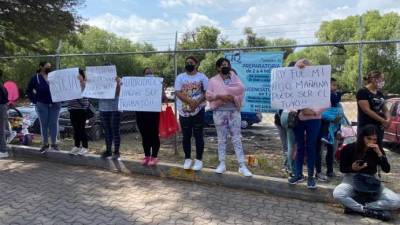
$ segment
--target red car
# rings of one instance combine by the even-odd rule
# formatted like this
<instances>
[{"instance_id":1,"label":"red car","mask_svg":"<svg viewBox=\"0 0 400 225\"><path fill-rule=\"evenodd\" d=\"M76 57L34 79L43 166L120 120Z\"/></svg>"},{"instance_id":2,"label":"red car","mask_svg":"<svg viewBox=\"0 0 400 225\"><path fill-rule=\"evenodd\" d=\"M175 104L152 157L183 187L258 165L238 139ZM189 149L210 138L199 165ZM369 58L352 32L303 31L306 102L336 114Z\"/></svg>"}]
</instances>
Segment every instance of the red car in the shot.
<instances>
[{"instance_id":1,"label":"red car","mask_svg":"<svg viewBox=\"0 0 400 225\"><path fill-rule=\"evenodd\" d=\"M387 100L386 99L385 105L386 107L389 111L391 115L391 120L390 127L385 129L384 138L385 141L396 145L400 144L400 98L391 98Z\"/></svg>"}]
</instances>

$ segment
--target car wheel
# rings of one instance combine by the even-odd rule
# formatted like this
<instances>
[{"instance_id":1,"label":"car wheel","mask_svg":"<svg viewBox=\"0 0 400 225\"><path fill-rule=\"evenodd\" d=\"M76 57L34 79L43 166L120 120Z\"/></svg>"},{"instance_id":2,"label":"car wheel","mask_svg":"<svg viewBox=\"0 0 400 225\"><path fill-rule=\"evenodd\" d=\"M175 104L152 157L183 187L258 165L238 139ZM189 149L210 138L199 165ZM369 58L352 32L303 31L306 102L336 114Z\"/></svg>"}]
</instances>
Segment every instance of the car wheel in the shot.
<instances>
[{"instance_id":1,"label":"car wheel","mask_svg":"<svg viewBox=\"0 0 400 225\"><path fill-rule=\"evenodd\" d=\"M244 129L248 128L249 127L249 123L247 121L243 120L241 122L241 128Z\"/></svg>"},{"instance_id":2,"label":"car wheel","mask_svg":"<svg viewBox=\"0 0 400 225\"><path fill-rule=\"evenodd\" d=\"M100 139L102 135L102 131L101 127L100 127L96 125L92 127L89 131L88 137L93 141L96 141Z\"/></svg>"}]
</instances>

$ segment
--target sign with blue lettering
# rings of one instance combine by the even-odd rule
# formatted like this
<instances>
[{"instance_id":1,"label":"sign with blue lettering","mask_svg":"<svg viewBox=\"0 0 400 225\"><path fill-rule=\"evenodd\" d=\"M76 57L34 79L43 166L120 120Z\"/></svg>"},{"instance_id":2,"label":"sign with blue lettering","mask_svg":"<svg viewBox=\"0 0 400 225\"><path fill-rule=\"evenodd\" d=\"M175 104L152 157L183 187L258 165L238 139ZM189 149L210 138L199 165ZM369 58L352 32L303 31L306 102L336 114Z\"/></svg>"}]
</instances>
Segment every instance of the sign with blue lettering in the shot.
<instances>
[{"instance_id":1,"label":"sign with blue lettering","mask_svg":"<svg viewBox=\"0 0 400 225\"><path fill-rule=\"evenodd\" d=\"M225 58L230 60L232 68L234 69L245 87L244 104L241 111L244 112L272 112L271 104L270 85L271 70L274 68L278 68L282 66L283 58L283 52L230 52L225 54Z\"/></svg>"}]
</instances>

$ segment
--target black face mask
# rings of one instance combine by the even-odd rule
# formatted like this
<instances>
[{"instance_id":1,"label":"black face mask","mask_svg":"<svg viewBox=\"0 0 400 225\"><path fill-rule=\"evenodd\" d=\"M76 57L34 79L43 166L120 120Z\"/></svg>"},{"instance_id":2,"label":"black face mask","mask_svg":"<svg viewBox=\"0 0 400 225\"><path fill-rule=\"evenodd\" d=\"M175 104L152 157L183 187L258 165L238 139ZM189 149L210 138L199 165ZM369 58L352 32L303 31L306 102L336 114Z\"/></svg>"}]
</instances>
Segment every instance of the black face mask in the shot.
<instances>
[{"instance_id":1,"label":"black face mask","mask_svg":"<svg viewBox=\"0 0 400 225\"><path fill-rule=\"evenodd\" d=\"M228 75L230 73L231 69L230 67L222 67L221 69L221 73L224 75Z\"/></svg>"},{"instance_id":2,"label":"black face mask","mask_svg":"<svg viewBox=\"0 0 400 225\"><path fill-rule=\"evenodd\" d=\"M191 64L187 64L185 67L185 70L190 73L191 71L192 73L195 69L195 66Z\"/></svg>"},{"instance_id":3,"label":"black face mask","mask_svg":"<svg viewBox=\"0 0 400 225\"><path fill-rule=\"evenodd\" d=\"M51 68L45 68L44 72L47 74L51 72Z\"/></svg>"}]
</instances>

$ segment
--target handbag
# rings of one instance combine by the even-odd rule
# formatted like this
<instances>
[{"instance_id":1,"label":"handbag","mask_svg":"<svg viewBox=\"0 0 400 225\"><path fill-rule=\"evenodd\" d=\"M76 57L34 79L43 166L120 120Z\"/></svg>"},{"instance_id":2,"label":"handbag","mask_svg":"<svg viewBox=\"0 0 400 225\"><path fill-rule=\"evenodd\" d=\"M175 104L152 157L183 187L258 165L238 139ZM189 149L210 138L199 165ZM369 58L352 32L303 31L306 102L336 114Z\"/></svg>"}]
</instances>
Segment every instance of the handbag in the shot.
<instances>
[{"instance_id":1,"label":"handbag","mask_svg":"<svg viewBox=\"0 0 400 225\"><path fill-rule=\"evenodd\" d=\"M381 182L379 179L372 175L362 173L358 173L353 176L353 180L354 190L359 193L371 195L376 195L380 193L381 189Z\"/></svg>"},{"instance_id":2,"label":"handbag","mask_svg":"<svg viewBox=\"0 0 400 225\"><path fill-rule=\"evenodd\" d=\"M174 135L178 132L180 127L177 121L174 113L171 106L167 105L166 110L160 112L159 134L159 136L162 138L168 138Z\"/></svg>"},{"instance_id":3,"label":"handbag","mask_svg":"<svg viewBox=\"0 0 400 225\"><path fill-rule=\"evenodd\" d=\"M289 111L288 118L288 128L295 128L297 125L298 124L298 120L299 120L297 112L295 112L291 111L290 113Z\"/></svg>"}]
</instances>

